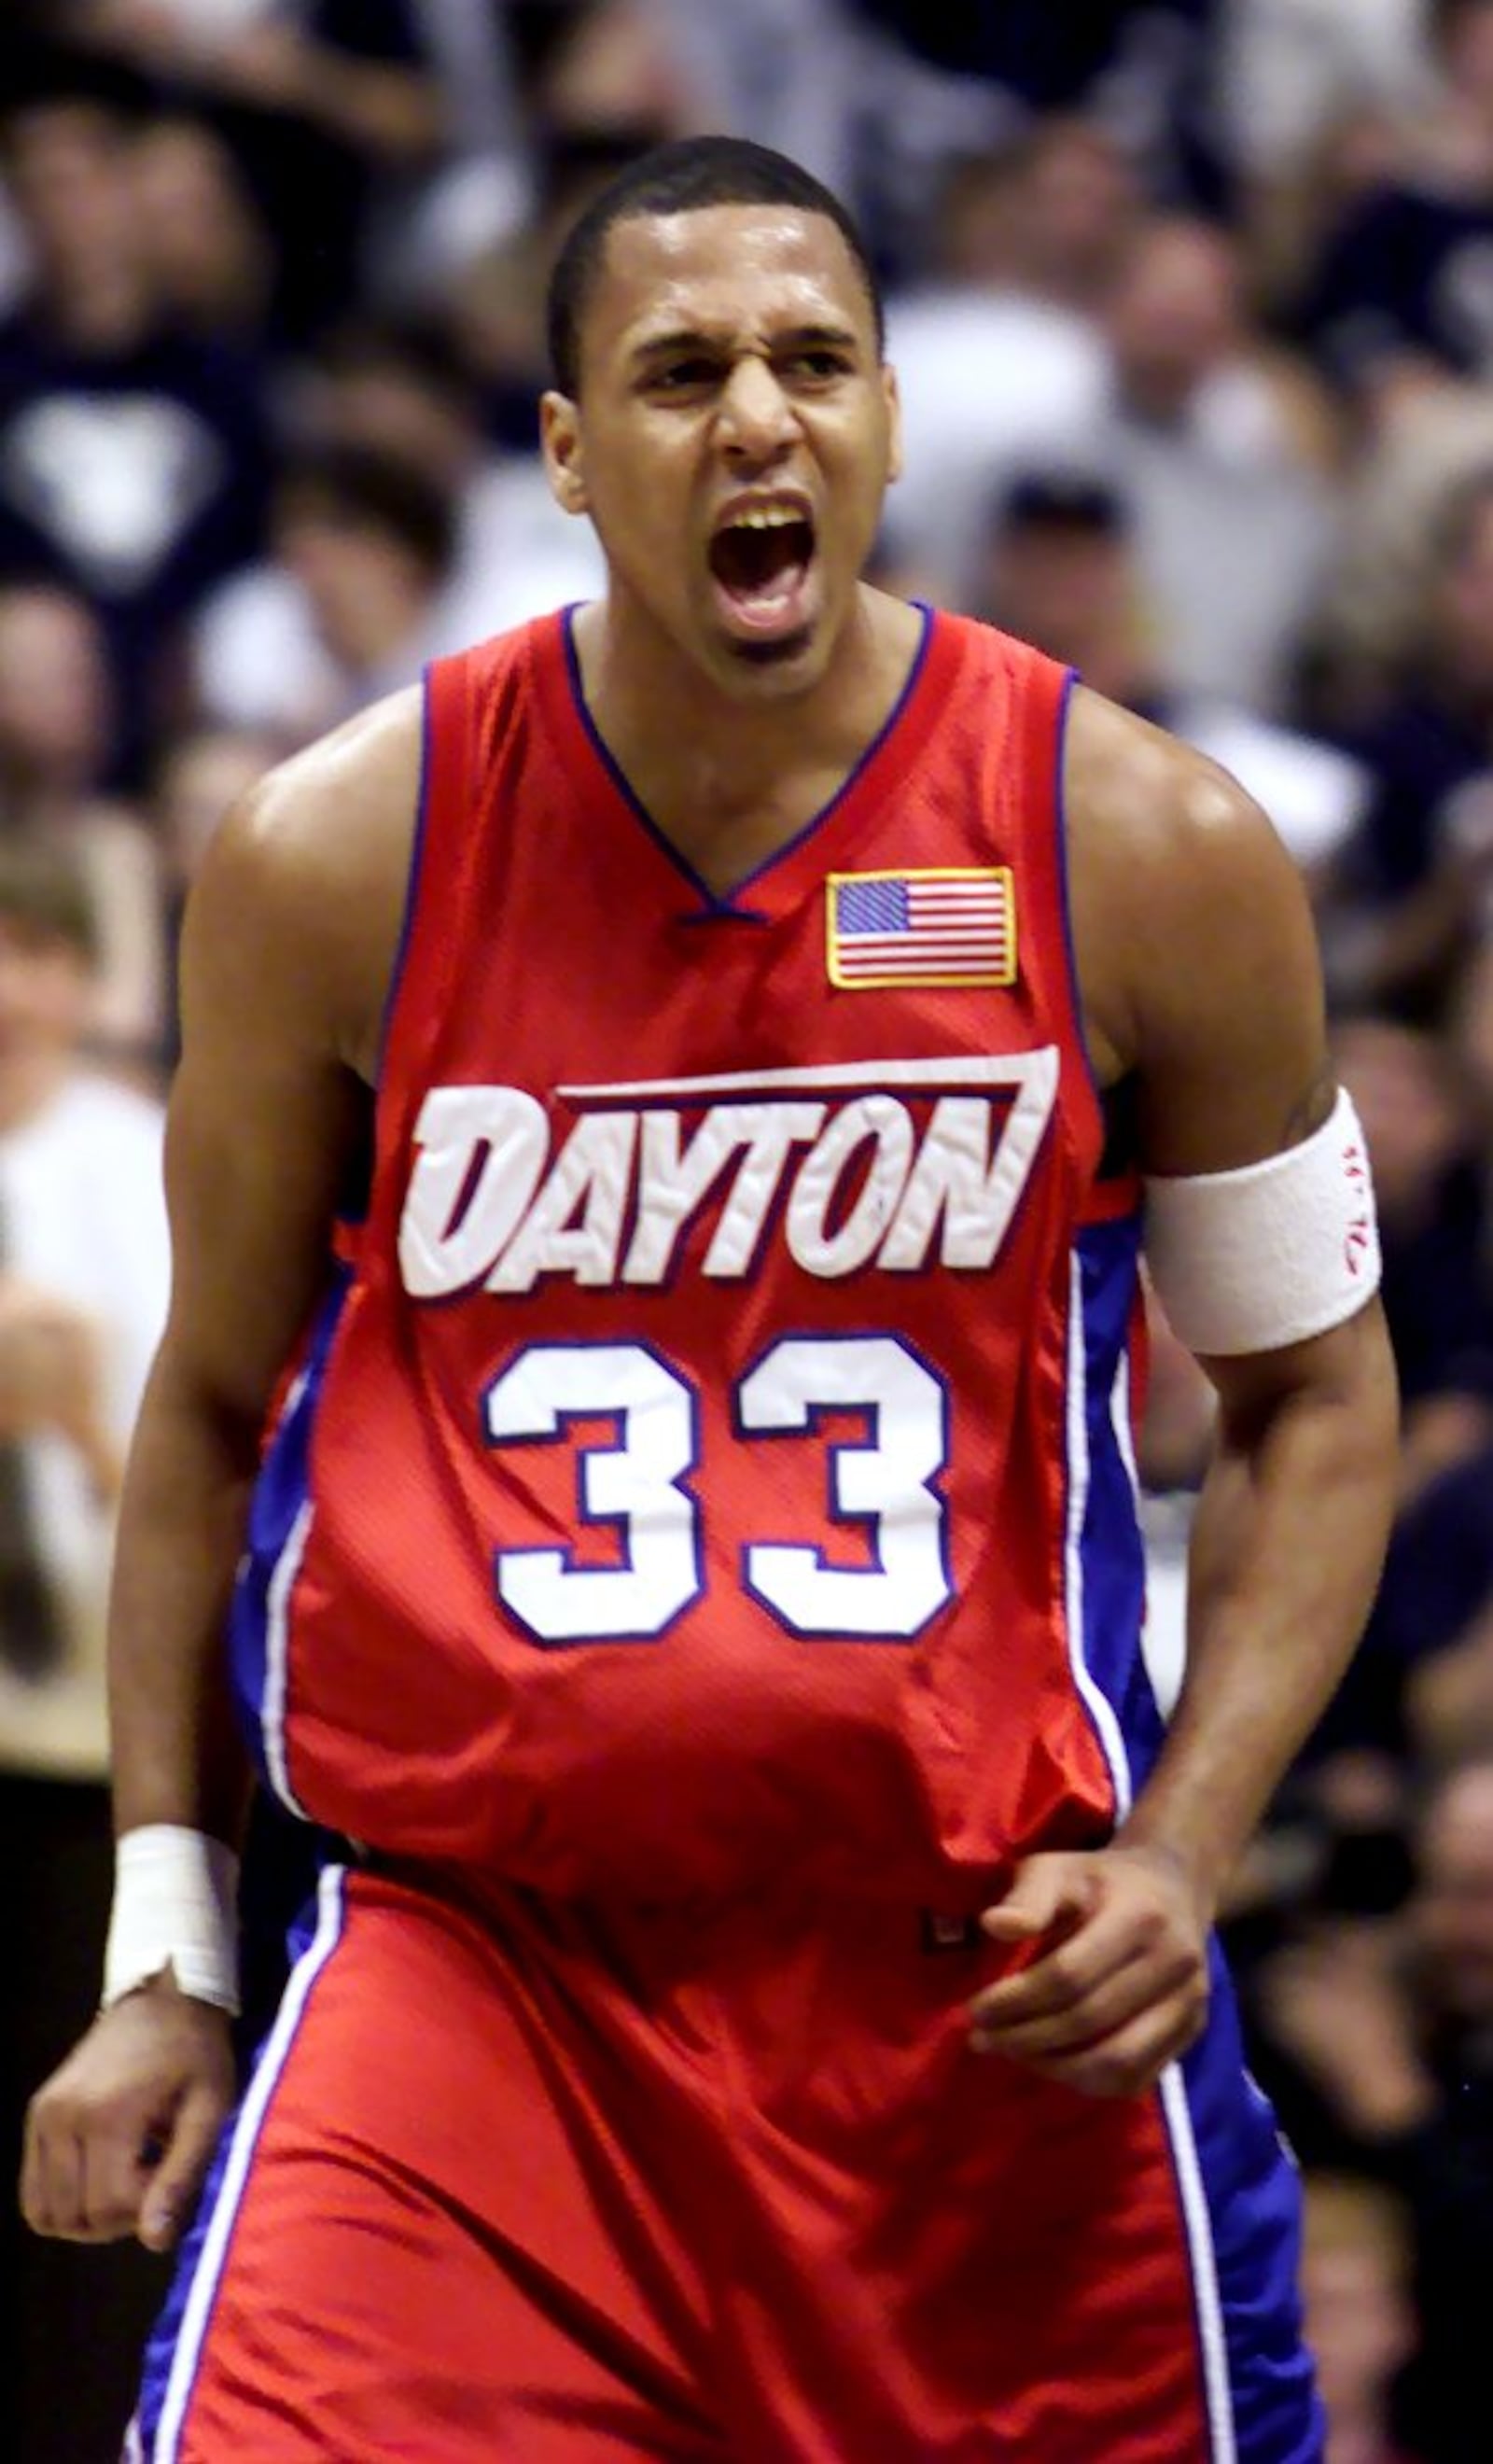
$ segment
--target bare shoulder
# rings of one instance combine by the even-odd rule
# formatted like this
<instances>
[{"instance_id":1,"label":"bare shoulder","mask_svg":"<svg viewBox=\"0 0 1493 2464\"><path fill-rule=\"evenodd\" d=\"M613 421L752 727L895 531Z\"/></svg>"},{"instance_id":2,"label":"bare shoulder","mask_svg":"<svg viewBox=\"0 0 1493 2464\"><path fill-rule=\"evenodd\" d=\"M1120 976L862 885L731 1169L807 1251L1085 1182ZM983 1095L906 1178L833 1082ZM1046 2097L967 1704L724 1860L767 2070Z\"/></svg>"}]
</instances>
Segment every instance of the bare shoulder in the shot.
<instances>
[{"instance_id":1,"label":"bare shoulder","mask_svg":"<svg viewBox=\"0 0 1493 2464\"><path fill-rule=\"evenodd\" d=\"M421 693L413 688L378 703L269 771L230 815L213 843L207 875L231 873L237 888L263 883L271 891L372 891L389 867L407 867L418 803L422 735Z\"/></svg>"},{"instance_id":2,"label":"bare shoulder","mask_svg":"<svg viewBox=\"0 0 1493 2464\"><path fill-rule=\"evenodd\" d=\"M419 803L423 733L421 693L413 688L385 699L266 774L225 819L209 848L188 906L183 965L184 1025L190 1036L193 1009L205 985L219 999L239 979L248 991L257 977L262 1000L269 985L325 1038L330 1052L360 1075L368 1076L403 923Z\"/></svg>"},{"instance_id":3,"label":"bare shoulder","mask_svg":"<svg viewBox=\"0 0 1493 2464\"><path fill-rule=\"evenodd\" d=\"M1150 1166L1162 1172L1225 1169L1292 1142L1315 1126L1328 1097L1320 976L1312 917L1298 871L1265 814L1227 772L1165 732L1082 689L1075 694L1064 761L1071 892L1080 989L1090 1047L1102 1080L1135 1075L1140 1085Z\"/></svg>"},{"instance_id":4,"label":"bare shoulder","mask_svg":"<svg viewBox=\"0 0 1493 2464\"><path fill-rule=\"evenodd\" d=\"M1081 688L1074 696L1066 752L1065 795L1074 891L1126 921L1126 942L1142 933L1153 957L1165 953L1167 979L1177 970L1204 974L1225 950L1238 949L1241 928L1262 927L1266 935L1306 913L1299 874L1266 815L1231 775L1179 738ZM1173 947L1183 929L1203 938Z\"/></svg>"}]
</instances>

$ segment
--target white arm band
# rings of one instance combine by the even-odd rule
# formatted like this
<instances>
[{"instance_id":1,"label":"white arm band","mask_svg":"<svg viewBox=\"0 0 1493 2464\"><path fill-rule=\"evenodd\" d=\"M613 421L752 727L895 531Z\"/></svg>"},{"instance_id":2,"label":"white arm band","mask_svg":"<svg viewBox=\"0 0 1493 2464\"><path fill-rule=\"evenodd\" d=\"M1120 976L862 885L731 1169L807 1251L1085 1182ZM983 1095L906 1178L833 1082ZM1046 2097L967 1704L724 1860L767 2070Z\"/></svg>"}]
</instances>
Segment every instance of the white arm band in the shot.
<instances>
[{"instance_id":1,"label":"white arm band","mask_svg":"<svg viewBox=\"0 0 1493 2464\"><path fill-rule=\"evenodd\" d=\"M239 2011L236 1903L239 1859L225 1844L187 1827L158 1823L125 1832L117 1842L115 1891L106 1949L101 2009L169 1969L183 1993L231 2013Z\"/></svg>"},{"instance_id":2,"label":"white arm band","mask_svg":"<svg viewBox=\"0 0 1493 2464\"><path fill-rule=\"evenodd\" d=\"M1350 1097L1340 1089L1329 1120L1300 1144L1241 1169L1196 1177L1147 1179L1145 1250L1156 1293L1179 1341L1197 1354L1226 1356L1276 1350L1324 1332L1358 1312L1379 1287L1381 1261L1366 1140Z\"/></svg>"}]
</instances>

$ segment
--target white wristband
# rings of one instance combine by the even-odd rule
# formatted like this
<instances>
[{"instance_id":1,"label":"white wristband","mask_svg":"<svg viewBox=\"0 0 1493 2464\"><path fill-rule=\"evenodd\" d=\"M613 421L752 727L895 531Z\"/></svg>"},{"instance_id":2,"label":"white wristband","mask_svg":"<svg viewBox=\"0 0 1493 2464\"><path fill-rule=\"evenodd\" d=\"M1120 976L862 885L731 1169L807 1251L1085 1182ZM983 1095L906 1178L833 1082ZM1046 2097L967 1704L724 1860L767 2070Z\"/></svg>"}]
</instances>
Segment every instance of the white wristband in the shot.
<instances>
[{"instance_id":1,"label":"white wristband","mask_svg":"<svg viewBox=\"0 0 1493 2464\"><path fill-rule=\"evenodd\" d=\"M155 1823L124 1833L117 1841L115 1889L105 1957L101 2009L169 1969L183 1993L235 2014L239 2009L236 1903L239 1859L225 1844L185 1826Z\"/></svg>"}]
</instances>

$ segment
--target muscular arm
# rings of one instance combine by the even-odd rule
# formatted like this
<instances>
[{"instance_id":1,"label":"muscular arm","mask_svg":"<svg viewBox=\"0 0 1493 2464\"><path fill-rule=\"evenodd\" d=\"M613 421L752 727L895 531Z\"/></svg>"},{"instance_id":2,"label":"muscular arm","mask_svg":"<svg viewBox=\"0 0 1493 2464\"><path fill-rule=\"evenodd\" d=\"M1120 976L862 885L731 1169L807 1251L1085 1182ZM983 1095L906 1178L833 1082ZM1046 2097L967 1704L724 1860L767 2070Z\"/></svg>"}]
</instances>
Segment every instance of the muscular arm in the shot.
<instances>
[{"instance_id":1,"label":"muscular arm","mask_svg":"<svg viewBox=\"0 0 1493 2464\"><path fill-rule=\"evenodd\" d=\"M1033 1859L987 1925L998 1940L1051 1935L1060 1946L977 2005L977 2026L990 2043L1085 2086L1129 2089L1142 2084L1197 2032L1206 1998L1202 1939L1228 1874L1286 1767L1337 1685L1372 1600L1392 1510L1395 1460L1395 1381L1381 1314L1375 1302L1328 1333L1275 1352L1203 1362L1219 1397L1219 1434L1197 1515L1190 1570L1188 1671L1164 1750L1105 1859ZM1333 1098L1312 929L1295 870L1243 791L1198 757L1108 706L1079 695L1068 754L1075 926L1090 1041L1101 1077L1135 1079L1143 1168L1171 1176L1226 1172L1300 1142L1326 1119Z\"/></svg>"},{"instance_id":2,"label":"muscular arm","mask_svg":"<svg viewBox=\"0 0 1493 2464\"><path fill-rule=\"evenodd\" d=\"M1190 1571L1188 1676L1162 1760L1123 1835L1163 1846L1189 1864L1211 1906L1282 1773L1337 1684L1367 1617L1394 1505L1395 1385L1381 1312L1373 1304L1317 1339L1267 1353L1202 1363L1219 1396L1219 1440L1197 1518ZM1095 1042L1109 1064L1136 1074L1143 1170L1175 1176L1223 1172L1300 1142L1327 1119L1336 1089L1326 1050L1319 967L1307 906L1295 869L1259 812L1232 781L1183 748L1138 736L1091 700L1074 732L1075 793L1099 805L1087 845L1108 834L1109 858L1090 869L1109 922L1090 904L1080 912L1080 971L1094 989ZM1087 771L1103 766L1104 789L1085 785ZM1123 869L1112 861L1116 845L1131 849Z\"/></svg>"},{"instance_id":3,"label":"muscular arm","mask_svg":"<svg viewBox=\"0 0 1493 2464\"><path fill-rule=\"evenodd\" d=\"M236 1841L246 1792L246 1766L230 1717L221 1635L266 1408L327 1274L330 1231L350 1162L361 1149L384 1001L402 913L417 790L418 717L413 696L401 696L271 777L225 825L194 893L183 956L184 1058L168 1116L166 1173L174 1261L171 1308L141 1412L123 1493L108 1651L117 1830L171 1823ZM168 1971L112 2004L33 2101L28 2124L22 2204L36 2230L76 2239L104 2239L130 2232L162 2248L178 2233L233 2090L225 2015L179 1992Z\"/></svg>"},{"instance_id":4,"label":"muscular arm","mask_svg":"<svg viewBox=\"0 0 1493 2464\"><path fill-rule=\"evenodd\" d=\"M1163 1756L1122 1836L1166 1847L1193 1870L1211 1910L1280 1778L1335 1690L1367 1618L1382 1557L1394 1492L1394 1379L1377 1303L1342 1327L1306 1344L1250 1359L1204 1363L1221 1397L1218 1441L1195 1520L1189 1569L1188 1671Z\"/></svg>"},{"instance_id":5,"label":"muscular arm","mask_svg":"<svg viewBox=\"0 0 1493 2464\"><path fill-rule=\"evenodd\" d=\"M406 849L415 793L408 707L391 706L272 777L224 828L194 893L183 949L183 1060L167 1118L166 1182L174 1261L171 1309L142 1409L124 1487L111 1622L110 1673L117 1828L177 1821L232 1840L242 1808L243 1760L230 1727L220 1637L268 1400L326 1279L332 1221L366 1121L363 1082L397 925L395 848L402 822Z\"/></svg>"}]
</instances>

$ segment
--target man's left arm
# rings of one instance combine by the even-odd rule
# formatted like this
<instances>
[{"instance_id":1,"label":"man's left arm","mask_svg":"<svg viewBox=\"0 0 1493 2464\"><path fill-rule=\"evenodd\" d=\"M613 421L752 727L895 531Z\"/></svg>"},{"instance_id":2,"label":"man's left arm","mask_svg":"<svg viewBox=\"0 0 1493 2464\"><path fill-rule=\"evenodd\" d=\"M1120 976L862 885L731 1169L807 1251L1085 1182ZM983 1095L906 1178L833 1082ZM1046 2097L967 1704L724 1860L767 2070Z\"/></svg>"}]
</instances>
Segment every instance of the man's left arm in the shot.
<instances>
[{"instance_id":1,"label":"man's left arm","mask_svg":"<svg viewBox=\"0 0 1493 2464\"><path fill-rule=\"evenodd\" d=\"M1396 1457L1396 1382L1381 1309L1344 1286L1335 1300L1320 1261L1332 1252L1330 1182L1313 1178L1309 1155L1330 1146L1335 1091L1324 1050L1320 980L1306 901L1290 862L1241 790L1190 754L1082 694L1069 759L1069 793L1079 818L1072 853L1081 970L1100 1070L1134 1076L1141 1090L1143 1162L1174 1187L1209 1188L1208 1214L1227 1236L1233 1205L1258 1205L1253 1170L1271 1156L1290 1157L1271 1229L1284 1246L1241 1311L1240 1274L1203 1242L1183 1263L1204 1323L1257 1325L1257 1349L1197 1350L1219 1398L1218 1441L1199 1503L1190 1557L1187 1674L1162 1753L1105 1849L1032 1855L983 1923L991 1940L1023 1951L1022 1962L972 2005L974 2042L1097 2094L1145 2089L1200 2030L1207 2013L1209 1928L1233 1864L1346 1669L1372 1599L1393 1508ZM1307 1339L1291 1340L1285 1299L1272 1338L1273 1289L1300 1266L1299 1307L1316 1295L1332 1322ZM1303 1257L1290 1255L1299 1213Z\"/></svg>"}]
</instances>

